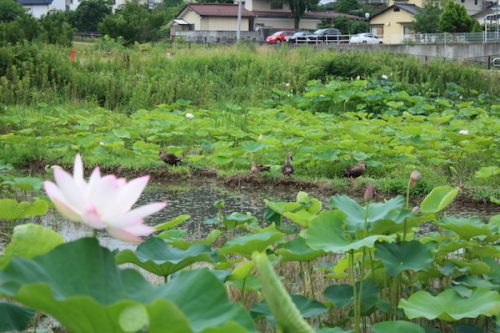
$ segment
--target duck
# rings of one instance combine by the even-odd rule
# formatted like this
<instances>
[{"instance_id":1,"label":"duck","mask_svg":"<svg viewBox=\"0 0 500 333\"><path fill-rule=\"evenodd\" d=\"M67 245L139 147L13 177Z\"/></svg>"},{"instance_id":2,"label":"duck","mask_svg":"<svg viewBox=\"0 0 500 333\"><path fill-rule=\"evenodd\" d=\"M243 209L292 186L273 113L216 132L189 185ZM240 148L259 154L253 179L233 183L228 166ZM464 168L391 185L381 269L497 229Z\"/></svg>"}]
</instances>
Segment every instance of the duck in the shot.
<instances>
[{"instance_id":1,"label":"duck","mask_svg":"<svg viewBox=\"0 0 500 333\"><path fill-rule=\"evenodd\" d=\"M257 165L255 161L252 161L251 166L251 172L254 173L258 173L266 171L270 171L270 166L269 166L258 164Z\"/></svg>"},{"instance_id":2,"label":"duck","mask_svg":"<svg viewBox=\"0 0 500 333\"><path fill-rule=\"evenodd\" d=\"M365 172L367 167L365 161L361 161L356 164L348 168L343 171L343 175L344 177L353 178L357 178L361 176Z\"/></svg>"},{"instance_id":3,"label":"duck","mask_svg":"<svg viewBox=\"0 0 500 333\"><path fill-rule=\"evenodd\" d=\"M173 166L177 166L181 164L182 159L176 156L175 154L169 153L162 149L159 154L161 160L168 164Z\"/></svg>"},{"instance_id":4,"label":"duck","mask_svg":"<svg viewBox=\"0 0 500 333\"><path fill-rule=\"evenodd\" d=\"M283 165L281 170L283 175L289 177L294 173L294 169L291 162L293 159L293 154L290 152L288 152L287 156L286 154L285 164Z\"/></svg>"}]
</instances>

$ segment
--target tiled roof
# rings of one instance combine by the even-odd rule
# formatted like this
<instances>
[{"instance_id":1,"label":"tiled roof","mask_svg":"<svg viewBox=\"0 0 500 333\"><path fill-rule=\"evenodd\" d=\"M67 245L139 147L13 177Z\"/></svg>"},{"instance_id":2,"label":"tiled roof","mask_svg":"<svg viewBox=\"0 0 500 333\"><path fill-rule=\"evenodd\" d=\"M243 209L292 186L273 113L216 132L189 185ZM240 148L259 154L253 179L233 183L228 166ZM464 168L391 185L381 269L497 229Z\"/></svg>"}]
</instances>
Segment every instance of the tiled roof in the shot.
<instances>
[{"instance_id":1,"label":"tiled roof","mask_svg":"<svg viewBox=\"0 0 500 333\"><path fill-rule=\"evenodd\" d=\"M333 12L305 12L301 19L310 19L329 18L333 18L341 16L344 16L350 19L357 20L361 20L361 17L346 14ZM256 17L261 17L284 18L293 18L293 14L290 12L266 11L253 11Z\"/></svg>"},{"instance_id":2,"label":"tiled roof","mask_svg":"<svg viewBox=\"0 0 500 333\"><path fill-rule=\"evenodd\" d=\"M228 17L237 17L238 11L238 4L203 4L193 3L186 6L191 9L195 12L201 16L207 16ZM252 13L244 8L242 10L242 17L251 17L256 16Z\"/></svg>"},{"instance_id":3,"label":"tiled roof","mask_svg":"<svg viewBox=\"0 0 500 333\"><path fill-rule=\"evenodd\" d=\"M18 3L22 5L49 5L54 1L52 0L17 0L17 4Z\"/></svg>"},{"instance_id":4,"label":"tiled roof","mask_svg":"<svg viewBox=\"0 0 500 333\"><path fill-rule=\"evenodd\" d=\"M394 3L394 4L386 8L370 17L370 19L374 19L373 18L382 14L394 8L398 8L414 15L422 8L412 4L400 3Z\"/></svg>"}]
</instances>

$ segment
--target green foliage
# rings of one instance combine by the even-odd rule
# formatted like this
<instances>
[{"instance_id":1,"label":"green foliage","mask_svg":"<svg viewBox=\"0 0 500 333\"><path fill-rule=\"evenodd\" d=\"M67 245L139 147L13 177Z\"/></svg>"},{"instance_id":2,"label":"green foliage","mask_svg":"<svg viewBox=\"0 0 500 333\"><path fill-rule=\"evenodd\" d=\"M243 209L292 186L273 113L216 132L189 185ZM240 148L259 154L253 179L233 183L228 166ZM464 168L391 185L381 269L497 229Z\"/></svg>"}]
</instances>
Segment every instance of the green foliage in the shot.
<instances>
[{"instance_id":1,"label":"green foliage","mask_svg":"<svg viewBox=\"0 0 500 333\"><path fill-rule=\"evenodd\" d=\"M50 44L57 44L67 46L71 46L73 39L73 29L69 22L69 16L65 12L55 11L50 11L49 13L43 16L39 22L41 27L41 39L46 42Z\"/></svg>"},{"instance_id":2,"label":"green foliage","mask_svg":"<svg viewBox=\"0 0 500 333\"><path fill-rule=\"evenodd\" d=\"M49 207L48 202L42 199L37 199L33 202L24 201L18 202L14 199L0 199L0 221L15 221L20 219L32 217L37 216L42 216L46 214Z\"/></svg>"},{"instance_id":3,"label":"green foliage","mask_svg":"<svg viewBox=\"0 0 500 333\"><path fill-rule=\"evenodd\" d=\"M333 8L335 12L348 14L351 15L355 15L360 13L364 15L363 11L362 13L363 8L360 3L356 0L339 0L334 3L334 4Z\"/></svg>"},{"instance_id":4,"label":"green foliage","mask_svg":"<svg viewBox=\"0 0 500 333\"><path fill-rule=\"evenodd\" d=\"M311 10L315 8L318 4L320 0L287 0L288 3L290 7L290 9L294 18L294 28L299 31L300 24L300 20L305 12L307 10Z\"/></svg>"},{"instance_id":5,"label":"green foliage","mask_svg":"<svg viewBox=\"0 0 500 333\"><path fill-rule=\"evenodd\" d=\"M433 261L433 256L429 247L417 241L413 240L414 241L405 241L395 244L382 243L377 245L376 248L375 256L381 260L389 276L393 277L406 270L419 271L428 269Z\"/></svg>"},{"instance_id":6,"label":"green foliage","mask_svg":"<svg viewBox=\"0 0 500 333\"><path fill-rule=\"evenodd\" d=\"M339 16L334 18L331 22L326 20L322 20L322 21L319 25L320 28L334 27L340 30L342 34L353 34L365 32L369 30L369 24L365 21L348 19L347 17L343 16Z\"/></svg>"},{"instance_id":7,"label":"green foliage","mask_svg":"<svg viewBox=\"0 0 500 333\"><path fill-rule=\"evenodd\" d=\"M60 246L45 255L30 259L15 258L0 274L0 295L14 299L19 302L50 314L72 332L125 332L131 327L126 317L140 313L143 318L147 314L147 320L141 320L145 324L149 324L148 332L176 331L181 332L229 332L254 332L253 324L250 317L241 306L232 304L227 298L226 292L221 282L212 274L206 270L199 270L184 272L167 284L155 287L146 282L139 272L130 269L118 270L112 255L107 249L100 247L96 239L81 239Z\"/></svg>"},{"instance_id":8,"label":"green foliage","mask_svg":"<svg viewBox=\"0 0 500 333\"><path fill-rule=\"evenodd\" d=\"M78 32L97 32L97 27L104 17L111 14L112 10L110 5L108 1L104 0L83 0L78 6L74 13L73 23Z\"/></svg>"},{"instance_id":9,"label":"green foliage","mask_svg":"<svg viewBox=\"0 0 500 333\"><path fill-rule=\"evenodd\" d=\"M475 318L481 315L491 316L500 315L500 310L497 304L500 304L500 294L496 291L490 291L478 288L474 290L469 297L461 297L454 289L447 289L438 295L434 296L425 291L419 291L412 295L408 300L402 299L400 303L399 307L403 309L406 315L409 319L420 318L425 318L431 320L437 318L448 321L455 321L464 318Z\"/></svg>"},{"instance_id":10,"label":"green foliage","mask_svg":"<svg viewBox=\"0 0 500 333\"><path fill-rule=\"evenodd\" d=\"M440 27L439 22L443 11L441 8L439 1L427 1L422 9L417 12L414 17L414 21L411 25L412 29L419 33L436 33L440 32Z\"/></svg>"},{"instance_id":11,"label":"green foliage","mask_svg":"<svg viewBox=\"0 0 500 333\"><path fill-rule=\"evenodd\" d=\"M441 186L433 189L430 194L426 197L422 203L420 208L423 213L435 213L439 212L443 210L455 199L458 194L460 190L459 188L453 188L449 186Z\"/></svg>"},{"instance_id":12,"label":"green foliage","mask_svg":"<svg viewBox=\"0 0 500 333\"><path fill-rule=\"evenodd\" d=\"M447 1L440 19L439 23L440 31L443 32L455 33L464 32L471 32L474 27L474 21L468 14L465 6L459 3L452 0Z\"/></svg>"},{"instance_id":13,"label":"green foliage","mask_svg":"<svg viewBox=\"0 0 500 333\"><path fill-rule=\"evenodd\" d=\"M0 0L0 24L11 22L19 19L26 15L24 8L21 4L19 4L14 0Z\"/></svg>"},{"instance_id":14,"label":"green foliage","mask_svg":"<svg viewBox=\"0 0 500 333\"><path fill-rule=\"evenodd\" d=\"M54 231L48 228L33 224L23 224L15 227L11 240L0 257L0 269L1 269L8 265L14 257L32 258L46 253L64 242L63 237Z\"/></svg>"},{"instance_id":15,"label":"green foliage","mask_svg":"<svg viewBox=\"0 0 500 333\"><path fill-rule=\"evenodd\" d=\"M34 310L26 308L13 304L8 303L0 300L0 332L24 331L29 325L35 314Z\"/></svg>"}]
</instances>

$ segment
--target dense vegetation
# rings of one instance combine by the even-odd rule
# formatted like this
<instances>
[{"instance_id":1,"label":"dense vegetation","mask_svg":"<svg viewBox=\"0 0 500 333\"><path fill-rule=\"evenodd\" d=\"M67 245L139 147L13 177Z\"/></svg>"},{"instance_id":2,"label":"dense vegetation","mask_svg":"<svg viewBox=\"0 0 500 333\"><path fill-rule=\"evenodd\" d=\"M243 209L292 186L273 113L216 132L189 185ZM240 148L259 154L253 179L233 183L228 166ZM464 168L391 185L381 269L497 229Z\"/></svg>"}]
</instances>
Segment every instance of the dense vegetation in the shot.
<instances>
[{"instance_id":1,"label":"dense vegetation","mask_svg":"<svg viewBox=\"0 0 500 333\"><path fill-rule=\"evenodd\" d=\"M70 60L68 47L21 44L0 48L0 225L13 234L0 259L0 298L0 331L37 327L35 310L50 315L72 332L253 332L260 331L344 333L496 332L495 316L499 316L499 218L457 218L444 216L445 209L462 192L498 203L500 108L498 78L462 64L439 62L422 63L412 58L383 53L340 53L313 49L259 48L250 45L212 49L174 45L138 45L125 49L106 37L94 46L78 47L75 61ZM183 215L154 227L143 225L143 219L165 206L159 202L137 208L136 203L148 179L143 177L129 182L94 170L88 182L77 162L72 176L52 165L57 164L69 169L77 152L81 153L87 168L96 165L116 170L121 178L125 169L158 170L187 174L193 170L212 168L224 176L249 172L252 161L272 166L270 171L254 176L265 180L281 178L280 168L288 151L294 153L292 180L327 180L337 187L365 189L363 204L345 195L334 195L326 204L302 191L292 203L264 200L267 207L261 219L245 213L224 214L224 202L216 201L217 217L206 221L207 234L196 240L181 224L190 217ZM57 209L67 218L93 228L93 237L108 232L117 239L155 234L139 245L111 251L91 237L68 242L58 233L37 223L16 225L48 214L50 203L41 193L42 186ZM368 166L368 172L351 183L341 178L343 169L363 159ZM158 158L160 147L183 158L182 166L167 166ZM374 202L373 184L378 191L400 194L384 202ZM165 281L153 286L134 267L140 267ZM25 177L26 168L37 168L39 175ZM117 266L124 263L134 266L126 270ZM37 177L54 178L56 185ZM412 210L410 202L421 202Z\"/></svg>"}]
</instances>

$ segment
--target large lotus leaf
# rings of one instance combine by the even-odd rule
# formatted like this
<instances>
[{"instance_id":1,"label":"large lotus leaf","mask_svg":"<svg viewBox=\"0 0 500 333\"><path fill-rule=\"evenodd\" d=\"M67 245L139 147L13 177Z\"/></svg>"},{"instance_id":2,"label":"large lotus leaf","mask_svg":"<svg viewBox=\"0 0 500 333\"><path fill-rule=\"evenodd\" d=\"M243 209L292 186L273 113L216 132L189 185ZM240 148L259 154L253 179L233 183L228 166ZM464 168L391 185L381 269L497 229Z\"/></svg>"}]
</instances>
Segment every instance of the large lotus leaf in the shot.
<instances>
[{"instance_id":1,"label":"large lotus leaf","mask_svg":"<svg viewBox=\"0 0 500 333\"><path fill-rule=\"evenodd\" d=\"M308 299L301 295L291 295L291 299L304 318L314 317L319 315L329 310L325 305L315 300ZM275 322L274 318L268 305L266 301L264 300L261 302L253 305L251 309L251 313L254 318L259 318L257 317L264 316L268 321Z\"/></svg>"},{"instance_id":2,"label":"large lotus leaf","mask_svg":"<svg viewBox=\"0 0 500 333\"><path fill-rule=\"evenodd\" d=\"M283 235L281 233L274 231L263 231L265 232L260 232L246 235L234 238L225 243L223 247L221 248L221 252L225 254L231 253L232 254L239 254L247 258L251 258L253 252L257 251L258 252L264 251L267 247L283 239Z\"/></svg>"},{"instance_id":3,"label":"large lotus leaf","mask_svg":"<svg viewBox=\"0 0 500 333\"><path fill-rule=\"evenodd\" d=\"M259 151L266 147L267 147L267 145L253 141L244 141L241 146L245 152L250 153L254 153Z\"/></svg>"},{"instance_id":4,"label":"large lotus leaf","mask_svg":"<svg viewBox=\"0 0 500 333\"><path fill-rule=\"evenodd\" d=\"M399 233L404 232L405 228L407 232L425 222L430 222L435 221L436 217L435 214L426 214L419 216L417 216L412 212L406 209L401 209L398 216L393 219L381 220L374 222L369 226L369 234L388 234Z\"/></svg>"},{"instance_id":5,"label":"large lotus leaf","mask_svg":"<svg viewBox=\"0 0 500 333\"><path fill-rule=\"evenodd\" d=\"M422 327L414 323L406 321L386 321L384 322L380 322L373 325L372 329L374 333L399 333L403 332L408 333L425 333L425 329Z\"/></svg>"},{"instance_id":6,"label":"large lotus leaf","mask_svg":"<svg viewBox=\"0 0 500 333\"><path fill-rule=\"evenodd\" d=\"M281 261L310 261L315 259L320 256L324 255L324 252L320 250L314 250L310 248L302 237L296 237L298 238L289 241L279 246L279 247L275 252L281 256Z\"/></svg>"},{"instance_id":7,"label":"large lotus leaf","mask_svg":"<svg viewBox=\"0 0 500 333\"><path fill-rule=\"evenodd\" d=\"M119 264L128 263L132 263L150 272L160 276L167 276L184 268L196 262L213 262L211 247L204 245L191 245L188 249L184 250L166 244L164 240L156 237L150 237L138 246L135 252L129 249L123 250L116 254L116 262Z\"/></svg>"},{"instance_id":8,"label":"large lotus leaf","mask_svg":"<svg viewBox=\"0 0 500 333\"><path fill-rule=\"evenodd\" d=\"M453 289L448 289L435 296L425 291L420 291L410 296L407 300L402 299L399 304L399 308L402 308L409 319L420 318L425 318L431 320L438 318L439 319L449 321L454 321L466 318L475 318L482 315L487 316L498 316L500 313L500 296L498 292L479 288L474 290L471 296L467 298L460 297Z\"/></svg>"},{"instance_id":9,"label":"large lotus leaf","mask_svg":"<svg viewBox=\"0 0 500 333\"><path fill-rule=\"evenodd\" d=\"M341 284L343 285L332 285L326 288L323 294L327 300L334 304L338 308L342 308L349 305L353 305L353 298L354 298L352 285ZM378 300L379 290L378 286L371 280L363 280L363 286L361 300L361 310L363 314L369 313L371 309L375 306ZM357 296L359 296L360 287L360 283L358 281L356 284Z\"/></svg>"},{"instance_id":10,"label":"large lotus leaf","mask_svg":"<svg viewBox=\"0 0 500 333\"><path fill-rule=\"evenodd\" d=\"M296 201L300 204L305 207L308 212L312 214L315 214L320 212L322 208L322 202L314 197L310 197L308 193L300 191L297 195Z\"/></svg>"},{"instance_id":11,"label":"large lotus leaf","mask_svg":"<svg viewBox=\"0 0 500 333\"><path fill-rule=\"evenodd\" d=\"M350 255L346 255L339 259L332 268L334 272L327 274L328 279L329 278L342 279L345 279L349 277L349 273L348 271L351 264L351 257ZM355 252L353 260L355 264L356 263L361 260L362 255L363 254L359 252Z\"/></svg>"},{"instance_id":12,"label":"large lotus leaf","mask_svg":"<svg viewBox=\"0 0 500 333\"><path fill-rule=\"evenodd\" d=\"M390 276L394 276L406 270L418 271L425 270L431 265L433 258L431 251L428 246L421 243L415 240L411 241L405 241L393 244L385 243L376 244L376 249L375 256L381 260L389 275Z\"/></svg>"},{"instance_id":13,"label":"large lotus leaf","mask_svg":"<svg viewBox=\"0 0 500 333\"><path fill-rule=\"evenodd\" d=\"M1 301L0 300L0 332L18 331L22 331L26 329L35 315L35 311L27 308Z\"/></svg>"},{"instance_id":14,"label":"large lotus leaf","mask_svg":"<svg viewBox=\"0 0 500 333\"><path fill-rule=\"evenodd\" d=\"M0 269L6 266L12 258L18 256L27 258L31 258L48 252L65 241L61 235L49 228L33 224L22 224L24 225L19 225L14 228L13 235L2 256L0 256Z\"/></svg>"},{"instance_id":15,"label":"large lotus leaf","mask_svg":"<svg viewBox=\"0 0 500 333\"><path fill-rule=\"evenodd\" d=\"M394 237L381 235L374 235L360 239L353 239L351 235L344 230L346 216L343 212L336 210L338 211L324 211L316 218L311 221L309 228L305 230L305 236L307 245L316 250L320 250L337 253L338 252L346 252L352 250L356 250L365 247L372 248L377 240L388 241L392 241Z\"/></svg>"},{"instance_id":16,"label":"large lotus leaf","mask_svg":"<svg viewBox=\"0 0 500 333\"><path fill-rule=\"evenodd\" d=\"M92 238L86 238L61 245L48 253L31 259L15 258L0 274L0 296L9 297L23 304L51 315L72 332L90 333L95 332L124 332L122 325L127 322L123 314L140 304L144 305L149 317L149 332L208 332L209 328L219 327L224 332L233 332L223 327L233 323L250 331L254 331L250 316L238 305L234 305L229 301L223 284L206 269L183 272L170 282L155 287L146 282L140 273L131 269L121 270L117 268L113 255L105 248L99 246L97 240ZM208 315L211 320L205 320Z\"/></svg>"},{"instance_id":17,"label":"large lotus leaf","mask_svg":"<svg viewBox=\"0 0 500 333\"><path fill-rule=\"evenodd\" d=\"M457 234L463 239L467 240L474 237L479 236L486 236L486 240L490 241L494 241L500 239L500 233L495 232L496 226L490 224L484 223L481 219L475 218L456 218L444 217L438 225L442 228L453 231Z\"/></svg>"},{"instance_id":18,"label":"large lotus leaf","mask_svg":"<svg viewBox=\"0 0 500 333\"><path fill-rule=\"evenodd\" d=\"M438 186L433 189L422 202L420 207L421 213L436 213L441 211L445 209L448 205L452 203L455 198L459 193L460 189L458 187L454 188L449 186Z\"/></svg>"},{"instance_id":19,"label":"large lotus leaf","mask_svg":"<svg viewBox=\"0 0 500 333\"><path fill-rule=\"evenodd\" d=\"M348 216L346 220L349 230L364 229L365 219L369 225L381 220L390 220L397 223L402 223L405 216L400 216L401 214L400 210L403 208L404 200L400 195L383 203L371 203L366 206L361 206L355 201L347 195L335 195L330 200L329 205L345 213Z\"/></svg>"},{"instance_id":20,"label":"large lotus leaf","mask_svg":"<svg viewBox=\"0 0 500 333\"><path fill-rule=\"evenodd\" d=\"M18 202L13 199L0 199L0 221L14 221L18 219L44 215L47 213L49 206L47 201L41 199L37 199L33 202L24 201Z\"/></svg>"},{"instance_id":21,"label":"large lotus leaf","mask_svg":"<svg viewBox=\"0 0 500 333\"><path fill-rule=\"evenodd\" d=\"M296 212L284 212L283 215L291 221L298 224L303 227L307 227L308 226L310 221L317 215L313 214L306 210L300 210Z\"/></svg>"}]
</instances>

